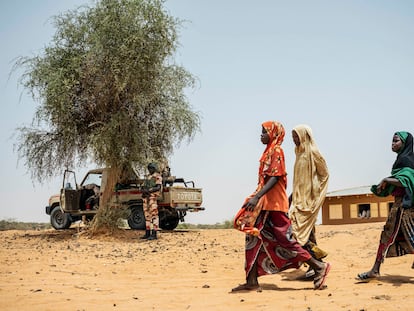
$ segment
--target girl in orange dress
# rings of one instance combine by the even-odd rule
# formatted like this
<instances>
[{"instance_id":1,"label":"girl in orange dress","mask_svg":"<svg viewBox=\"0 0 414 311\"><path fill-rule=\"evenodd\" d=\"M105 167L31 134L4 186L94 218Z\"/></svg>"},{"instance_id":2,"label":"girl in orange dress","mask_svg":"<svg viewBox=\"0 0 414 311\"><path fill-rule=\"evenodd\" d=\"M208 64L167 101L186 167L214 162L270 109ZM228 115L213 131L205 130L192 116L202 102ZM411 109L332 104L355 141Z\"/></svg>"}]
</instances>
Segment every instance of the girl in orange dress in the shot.
<instances>
[{"instance_id":1,"label":"girl in orange dress","mask_svg":"<svg viewBox=\"0 0 414 311\"><path fill-rule=\"evenodd\" d=\"M241 209L236 215L234 223L235 228L246 233L246 247L245 251L246 261L245 265L246 277L246 282L232 289L232 292L241 291L260 290L258 277L268 274L273 274L291 268L298 268L305 262L315 270L314 289L324 289L327 275L330 269L330 264L317 261L294 239L290 220L287 215L289 206L286 190L287 182L284 153L281 145L284 139L285 131L281 123L274 121L269 121L262 124L262 130L261 141L266 147L260 159L258 178L258 186L255 192L246 199Z\"/></svg>"}]
</instances>

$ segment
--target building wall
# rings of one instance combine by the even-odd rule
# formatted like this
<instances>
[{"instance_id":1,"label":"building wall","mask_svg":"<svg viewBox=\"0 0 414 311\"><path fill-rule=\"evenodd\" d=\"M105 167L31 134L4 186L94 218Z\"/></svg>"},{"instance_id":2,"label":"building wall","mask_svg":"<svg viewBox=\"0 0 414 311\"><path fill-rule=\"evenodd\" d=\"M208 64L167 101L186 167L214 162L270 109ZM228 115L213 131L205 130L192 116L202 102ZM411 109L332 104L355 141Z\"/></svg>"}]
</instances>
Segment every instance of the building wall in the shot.
<instances>
[{"instance_id":1,"label":"building wall","mask_svg":"<svg viewBox=\"0 0 414 311\"><path fill-rule=\"evenodd\" d=\"M384 197L378 197L372 194L365 194L363 195L358 195L338 196L326 197L326 198L322 207L322 224L330 225L341 224L367 223L374 222L382 222L386 220L390 208L393 202L393 196ZM368 209L370 213L366 213ZM362 217L362 215L366 215L366 217Z\"/></svg>"}]
</instances>

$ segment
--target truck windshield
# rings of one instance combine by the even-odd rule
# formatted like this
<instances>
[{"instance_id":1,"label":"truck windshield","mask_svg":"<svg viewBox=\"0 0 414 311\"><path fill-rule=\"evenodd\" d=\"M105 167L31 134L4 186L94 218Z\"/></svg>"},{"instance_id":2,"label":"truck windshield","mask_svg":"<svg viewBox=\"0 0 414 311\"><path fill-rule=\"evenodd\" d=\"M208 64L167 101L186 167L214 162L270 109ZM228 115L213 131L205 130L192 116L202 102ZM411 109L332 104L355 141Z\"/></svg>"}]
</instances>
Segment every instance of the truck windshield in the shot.
<instances>
[{"instance_id":1,"label":"truck windshield","mask_svg":"<svg viewBox=\"0 0 414 311\"><path fill-rule=\"evenodd\" d=\"M101 173L89 173L85 178L82 184L82 185L95 184L99 186L100 188L101 184Z\"/></svg>"}]
</instances>

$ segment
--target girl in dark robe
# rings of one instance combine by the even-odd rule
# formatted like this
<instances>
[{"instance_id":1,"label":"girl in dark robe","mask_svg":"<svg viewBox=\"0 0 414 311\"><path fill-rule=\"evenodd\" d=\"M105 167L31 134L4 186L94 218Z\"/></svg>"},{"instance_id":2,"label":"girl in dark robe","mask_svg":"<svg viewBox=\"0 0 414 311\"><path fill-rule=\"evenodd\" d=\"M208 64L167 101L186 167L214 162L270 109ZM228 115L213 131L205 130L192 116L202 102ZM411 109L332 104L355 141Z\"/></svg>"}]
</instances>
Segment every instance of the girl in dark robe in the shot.
<instances>
[{"instance_id":1,"label":"girl in dark robe","mask_svg":"<svg viewBox=\"0 0 414 311\"><path fill-rule=\"evenodd\" d=\"M362 281L368 281L376 278L380 276L380 267L386 257L392 257L401 256L407 254L414 254L414 209L413 202L414 180L414 165L413 142L413 137L410 133L403 131L394 133L392 144L392 151L397 152L397 157L392 167L391 176L385 178L377 185L372 186L371 191L378 196L383 196L394 195L394 203L390 211L382 232L376 258L373 267L369 271L361 273L357 275L357 280Z\"/></svg>"}]
</instances>

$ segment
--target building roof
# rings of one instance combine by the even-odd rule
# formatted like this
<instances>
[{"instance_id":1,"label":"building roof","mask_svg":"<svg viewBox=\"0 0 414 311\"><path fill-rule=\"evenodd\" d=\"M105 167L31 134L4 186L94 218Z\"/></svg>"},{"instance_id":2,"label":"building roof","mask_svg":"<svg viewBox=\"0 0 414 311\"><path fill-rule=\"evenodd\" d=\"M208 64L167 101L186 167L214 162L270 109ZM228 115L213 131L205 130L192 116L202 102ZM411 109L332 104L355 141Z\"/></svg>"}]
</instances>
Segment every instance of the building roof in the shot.
<instances>
[{"instance_id":1,"label":"building roof","mask_svg":"<svg viewBox=\"0 0 414 311\"><path fill-rule=\"evenodd\" d=\"M360 186L358 187L350 188L339 190L328 192L326 195L326 197L337 197L344 196L361 195L365 195L372 194L371 190L370 192L371 186Z\"/></svg>"}]
</instances>

